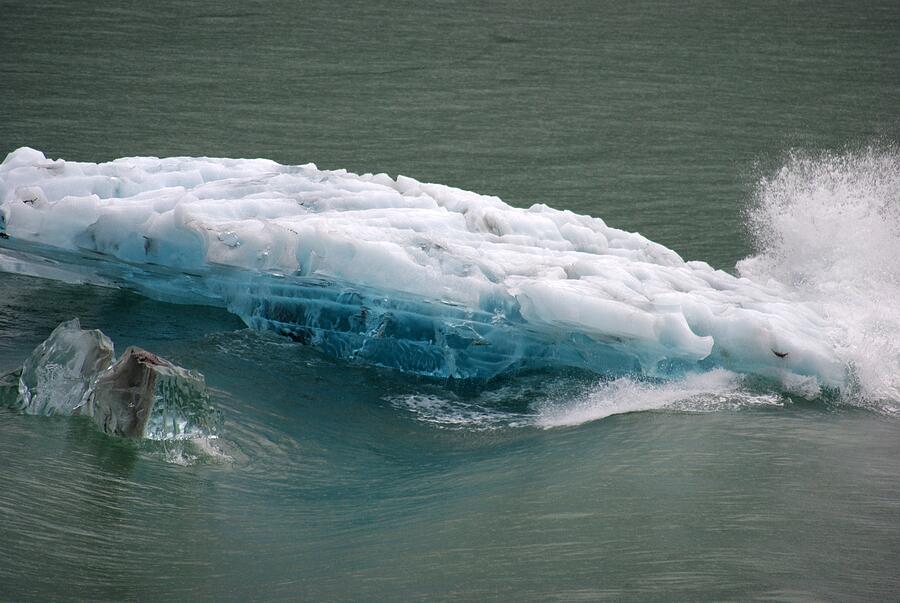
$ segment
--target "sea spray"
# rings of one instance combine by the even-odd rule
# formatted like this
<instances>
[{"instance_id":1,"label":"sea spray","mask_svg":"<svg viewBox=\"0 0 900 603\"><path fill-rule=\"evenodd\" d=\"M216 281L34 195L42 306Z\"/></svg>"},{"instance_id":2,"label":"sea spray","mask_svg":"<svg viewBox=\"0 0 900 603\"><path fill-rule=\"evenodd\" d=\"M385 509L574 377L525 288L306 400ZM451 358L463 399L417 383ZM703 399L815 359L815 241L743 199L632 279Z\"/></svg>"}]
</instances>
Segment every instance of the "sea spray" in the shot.
<instances>
[{"instance_id":1,"label":"sea spray","mask_svg":"<svg viewBox=\"0 0 900 603\"><path fill-rule=\"evenodd\" d=\"M748 224L757 248L757 255L737 263L740 274L759 283L781 283L798 302L808 304L824 316L834 331L832 342L836 353L851 370L851 376L844 388L845 398L867 404L900 399L900 151L895 147L870 147L862 150L814 155L800 152L792 153L777 173L759 179L754 199L747 212Z\"/></svg>"}]
</instances>

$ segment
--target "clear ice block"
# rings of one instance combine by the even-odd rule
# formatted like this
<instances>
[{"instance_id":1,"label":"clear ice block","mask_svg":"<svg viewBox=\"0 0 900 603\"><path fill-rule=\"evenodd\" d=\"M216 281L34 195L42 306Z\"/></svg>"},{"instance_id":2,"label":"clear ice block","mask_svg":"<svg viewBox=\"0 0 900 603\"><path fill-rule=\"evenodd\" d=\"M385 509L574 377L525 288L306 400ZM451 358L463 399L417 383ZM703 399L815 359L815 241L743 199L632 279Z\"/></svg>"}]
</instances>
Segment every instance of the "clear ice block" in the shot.
<instances>
[{"instance_id":1,"label":"clear ice block","mask_svg":"<svg viewBox=\"0 0 900 603\"><path fill-rule=\"evenodd\" d=\"M78 318L60 324L43 343L38 346L24 363L19 380L15 405L28 415L68 415L77 414L91 390L92 384L97 375L112 364L114 357L114 347L110 339L99 330L82 330Z\"/></svg>"}]
</instances>

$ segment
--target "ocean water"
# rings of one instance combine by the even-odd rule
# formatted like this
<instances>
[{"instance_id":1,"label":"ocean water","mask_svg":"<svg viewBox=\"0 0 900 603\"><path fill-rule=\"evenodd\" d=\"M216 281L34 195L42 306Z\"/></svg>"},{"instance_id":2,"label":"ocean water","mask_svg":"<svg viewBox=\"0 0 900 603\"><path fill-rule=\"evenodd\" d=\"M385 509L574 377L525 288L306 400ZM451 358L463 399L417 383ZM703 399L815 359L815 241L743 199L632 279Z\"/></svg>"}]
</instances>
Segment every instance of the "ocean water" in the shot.
<instances>
[{"instance_id":1,"label":"ocean water","mask_svg":"<svg viewBox=\"0 0 900 603\"><path fill-rule=\"evenodd\" d=\"M499 196L517 207L539 203L594 216L724 270L782 282L846 331L840 354L853 369L854 387L818 394L719 369L660 383L561 369L508 374L486 384L442 381L346 363L277 336L253 331L224 309L158 302L127 291L0 272L0 370L15 367L60 322L74 317L110 335L119 350L137 344L203 373L225 418L216 455L173 444L114 441L78 419L31 417L0 407L0 599L179 600L896 600L900 592L900 403L898 397L900 206L900 10L894 2L761 3L726 8L713 3L495 4L229 3L1 2L0 155L27 144L54 158L93 162L133 155L247 157L407 176Z\"/></svg>"}]
</instances>

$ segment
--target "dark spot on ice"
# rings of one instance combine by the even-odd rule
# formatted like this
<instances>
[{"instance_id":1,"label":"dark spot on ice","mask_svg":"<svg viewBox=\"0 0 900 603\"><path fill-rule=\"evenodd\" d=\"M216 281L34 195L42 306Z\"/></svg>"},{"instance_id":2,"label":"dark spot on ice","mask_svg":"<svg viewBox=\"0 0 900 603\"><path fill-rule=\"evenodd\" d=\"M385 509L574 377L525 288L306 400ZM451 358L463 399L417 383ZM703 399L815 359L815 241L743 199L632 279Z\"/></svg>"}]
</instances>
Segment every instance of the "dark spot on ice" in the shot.
<instances>
[{"instance_id":1,"label":"dark spot on ice","mask_svg":"<svg viewBox=\"0 0 900 603\"><path fill-rule=\"evenodd\" d=\"M9 235L3 232L0 232L0 239L8 239L10 238Z\"/></svg>"},{"instance_id":2,"label":"dark spot on ice","mask_svg":"<svg viewBox=\"0 0 900 603\"><path fill-rule=\"evenodd\" d=\"M773 349L770 351L772 351L774 355L780 358L784 358L788 356L788 352L778 352Z\"/></svg>"}]
</instances>

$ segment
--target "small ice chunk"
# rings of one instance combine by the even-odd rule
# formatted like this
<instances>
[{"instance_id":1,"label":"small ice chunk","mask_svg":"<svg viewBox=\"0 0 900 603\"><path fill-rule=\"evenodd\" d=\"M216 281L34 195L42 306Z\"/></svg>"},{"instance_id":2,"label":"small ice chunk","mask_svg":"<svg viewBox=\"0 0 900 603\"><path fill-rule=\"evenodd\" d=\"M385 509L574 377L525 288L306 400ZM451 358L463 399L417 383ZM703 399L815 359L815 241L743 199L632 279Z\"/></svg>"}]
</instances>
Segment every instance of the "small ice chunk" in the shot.
<instances>
[{"instance_id":1,"label":"small ice chunk","mask_svg":"<svg viewBox=\"0 0 900 603\"><path fill-rule=\"evenodd\" d=\"M211 435L215 428L217 414L210 405L204 378L200 373L187 370L141 348L129 347L118 361L99 376L85 411L104 432L115 436L146 438L154 440L184 439Z\"/></svg>"},{"instance_id":2,"label":"small ice chunk","mask_svg":"<svg viewBox=\"0 0 900 603\"><path fill-rule=\"evenodd\" d=\"M220 415L210 404L204 377L199 373L185 369L141 348L129 347L118 361L114 361L113 345L109 338L98 330L81 330L78 318L60 324L43 343L36 348L21 368L0 375L0 403L16 407L29 415L79 415L89 417L105 432L111 435L159 440L178 440L214 436Z\"/></svg>"},{"instance_id":3,"label":"small ice chunk","mask_svg":"<svg viewBox=\"0 0 900 603\"><path fill-rule=\"evenodd\" d=\"M78 318L60 324L43 343L38 346L24 363L19 380L16 405L27 414L38 415L74 415L85 401L95 377L112 363L114 356L113 342L99 330L82 330Z\"/></svg>"}]
</instances>

